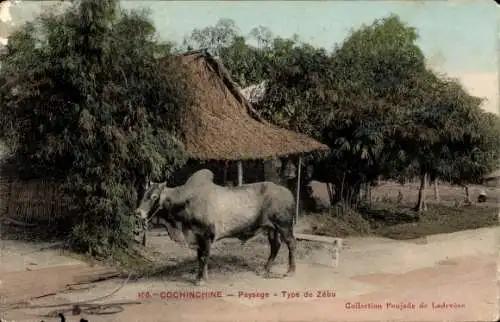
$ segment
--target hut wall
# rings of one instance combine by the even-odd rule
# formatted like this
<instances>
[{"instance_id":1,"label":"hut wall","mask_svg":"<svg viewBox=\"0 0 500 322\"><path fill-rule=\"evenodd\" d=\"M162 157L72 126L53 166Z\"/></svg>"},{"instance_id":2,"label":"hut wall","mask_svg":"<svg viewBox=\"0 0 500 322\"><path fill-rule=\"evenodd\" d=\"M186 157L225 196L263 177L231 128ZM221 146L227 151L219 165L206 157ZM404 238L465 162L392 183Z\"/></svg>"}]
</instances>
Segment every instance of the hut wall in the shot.
<instances>
[{"instance_id":1,"label":"hut wall","mask_svg":"<svg viewBox=\"0 0 500 322\"><path fill-rule=\"evenodd\" d=\"M12 161L5 161L0 166L0 217L7 217L25 223L46 222L51 223L70 215L70 199L61 192L60 184L49 178L41 178L25 180L20 178L17 174L16 167Z\"/></svg>"},{"instance_id":2,"label":"hut wall","mask_svg":"<svg viewBox=\"0 0 500 322\"><path fill-rule=\"evenodd\" d=\"M10 199L12 183L14 179L13 176L14 171L12 166L8 164L4 164L0 169L0 216L5 216L8 212L9 205L11 198Z\"/></svg>"}]
</instances>

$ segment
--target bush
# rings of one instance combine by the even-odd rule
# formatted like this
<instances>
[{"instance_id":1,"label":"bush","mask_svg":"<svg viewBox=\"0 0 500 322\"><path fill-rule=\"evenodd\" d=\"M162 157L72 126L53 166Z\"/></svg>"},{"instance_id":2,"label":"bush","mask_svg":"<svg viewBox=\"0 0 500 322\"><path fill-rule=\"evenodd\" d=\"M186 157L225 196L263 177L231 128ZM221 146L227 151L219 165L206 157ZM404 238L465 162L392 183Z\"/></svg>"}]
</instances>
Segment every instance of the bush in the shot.
<instances>
[{"instance_id":1,"label":"bush","mask_svg":"<svg viewBox=\"0 0 500 322\"><path fill-rule=\"evenodd\" d=\"M169 44L159 44L155 39L155 29L145 13L120 11L116 0L85 0L75 3L61 15L46 12L33 23L26 25L11 35L5 52L0 57L2 72L0 103L2 137L13 150L23 171L33 176L49 176L64 179L66 192L73 197L78 213L74 214L76 223L70 237L71 244L76 250L107 257L117 249L128 248L132 239L131 214L136 205L138 191L148 175L163 179L174 169L185 162L185 156L176 136L182 110L192 102L183 68L172 59Z\"/></svg>"},{"instance_id":2,"label":"bush","mask_svg":"<svg viewBox=\"0 0 500 322\"><path fill-rule=\"evenodd\" d=\"M417 213L399 205L383 204L377 204L372 208L364 208L359 212L348 210L343 214L339 211L339 215L335 216L335 212L311 215L306 217L311 228L307 233L337 237L358 236L371 234L388 238L402 240L413 239L435 234L451 233L464 230L498 226L498 207L469 206L460 208L430 204L427 212L416 217Z\"/></svg>"},{"instance_id":3,"label":"bush","mask_svg":"<svg viewBox=\"0 0 500 322\"><path fill-rule=\"evenodd\" d=\"M371 229L369 221L364 218L360 213L350 209L339 209L333 208L331 213L313 214L309 216L309 221L312 222L312 228L310 233L321 235L338 237L357 236L367 235L371 233Z\"/></svg>"}]
</instances>

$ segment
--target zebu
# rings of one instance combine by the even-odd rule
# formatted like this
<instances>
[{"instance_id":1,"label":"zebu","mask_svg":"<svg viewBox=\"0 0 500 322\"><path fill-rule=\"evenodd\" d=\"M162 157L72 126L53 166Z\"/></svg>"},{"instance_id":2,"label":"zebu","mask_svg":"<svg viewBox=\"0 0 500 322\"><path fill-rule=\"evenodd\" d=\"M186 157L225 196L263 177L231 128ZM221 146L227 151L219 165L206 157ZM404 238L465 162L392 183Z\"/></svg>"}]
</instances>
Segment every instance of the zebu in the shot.
<instances>
[{"instance_id":1,"label":"zebu","mask_svg":"<svg viewBox=\"0 0 500 322\"><path fill-rule=\"evenodd\" d=\"M266 232L270 246L270 253L264 268L265 274L269 274L282 242L286 244L289 252L288 259L288 270L286 275L293 275L296 269L295 256L296 241L293 232L293 220L294 198L290 190L282 186L269 182L260 182L229 188L217 185L213 181L213 174L210 170L204 169L196 172L183 185L172 188L167 187L166 182L158 183L150 183L135 214L143 221L156 215L161 217L164 221L170 238L179 243L196 244L199 267L196 282L199 286L208 280L208 271L207 262L210 255L211 245L216 241L227 238L238 238L244 243L261 231Z\"/></svg>"}]
</instances>

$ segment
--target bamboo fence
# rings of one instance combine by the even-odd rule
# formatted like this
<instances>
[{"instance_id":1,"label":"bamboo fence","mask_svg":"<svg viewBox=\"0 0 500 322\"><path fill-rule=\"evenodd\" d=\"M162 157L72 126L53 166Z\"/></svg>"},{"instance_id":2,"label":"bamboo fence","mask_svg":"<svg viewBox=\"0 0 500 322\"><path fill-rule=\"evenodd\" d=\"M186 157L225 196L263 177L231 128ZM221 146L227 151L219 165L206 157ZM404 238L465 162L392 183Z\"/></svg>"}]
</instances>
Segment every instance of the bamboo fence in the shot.
<instances>
[{"instance_id":1,"label":"bamboo fence","mask_svg":"<svg viewBox=\"0 0 500 322\"><path fill-rule=\"evenodd\" d=\"M17 221L29 224L31 223L44 222L52 223L68 215L71 204L70 198L64 195L60 188L60 184L50 179L37 179L23 180L17 177L15 172L12 167L3 165L0 175L0 218L8 217Z\"/></svg>"}]
</instances>

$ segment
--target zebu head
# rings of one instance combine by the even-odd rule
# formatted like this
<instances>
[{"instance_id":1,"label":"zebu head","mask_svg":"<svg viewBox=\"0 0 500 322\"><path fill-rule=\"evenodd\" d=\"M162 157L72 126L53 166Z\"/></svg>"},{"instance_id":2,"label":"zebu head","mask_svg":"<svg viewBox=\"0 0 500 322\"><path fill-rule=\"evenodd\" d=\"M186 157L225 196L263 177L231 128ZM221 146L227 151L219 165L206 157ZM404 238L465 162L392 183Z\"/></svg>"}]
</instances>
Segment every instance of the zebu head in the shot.
<instances>
[{"instance_id":1,"label":"zebu head","mask_svg":"<svg viewBox=\"0 0 500 322\"><path fill-rule=\"evenodd\" d=\"M144 194L138 207L135 212L136 216L141 220L145 220L151 217L162 208L162 204L161 199L162 192L166 187L166 182L159 183L151 182L149 181L146 185Z\"/></svg>"},{"instance_id":2,"label":"zebu head","mask_svg":"<svg viewBox=\"0 0 500 322\"><path fill-rule=\"evenodd\" d=\"M166 182L158 183L152 182L148 182L145 188L145 192L142 198L139 206L136 210L136 216L142 220L148 219L162 209L171 210L172 207L183 205L191 196L199 191L199 188L213 182L213 173L207 169L203 169L196 172L188 179L184 185L171 188L167 187Z\"/></svg>"}]
</instances>

